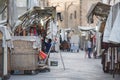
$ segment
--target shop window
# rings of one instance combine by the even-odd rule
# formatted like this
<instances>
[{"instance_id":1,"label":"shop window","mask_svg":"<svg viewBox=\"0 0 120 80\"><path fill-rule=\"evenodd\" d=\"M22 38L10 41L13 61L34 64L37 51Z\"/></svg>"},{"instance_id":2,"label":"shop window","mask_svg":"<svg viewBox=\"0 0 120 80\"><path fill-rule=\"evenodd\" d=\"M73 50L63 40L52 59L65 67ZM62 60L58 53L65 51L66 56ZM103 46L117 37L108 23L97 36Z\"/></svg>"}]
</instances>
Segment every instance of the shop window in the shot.
<instances>
[{"instance_id":1,"label":"shop window","mask_svg":"<svg viewBox=\"0 0 120 80\"><path fill-rule=\"evenodd\" d=\"M73 14L71 12L70 17L71 20L73 15Z\"/></svg>"}]
</instances>

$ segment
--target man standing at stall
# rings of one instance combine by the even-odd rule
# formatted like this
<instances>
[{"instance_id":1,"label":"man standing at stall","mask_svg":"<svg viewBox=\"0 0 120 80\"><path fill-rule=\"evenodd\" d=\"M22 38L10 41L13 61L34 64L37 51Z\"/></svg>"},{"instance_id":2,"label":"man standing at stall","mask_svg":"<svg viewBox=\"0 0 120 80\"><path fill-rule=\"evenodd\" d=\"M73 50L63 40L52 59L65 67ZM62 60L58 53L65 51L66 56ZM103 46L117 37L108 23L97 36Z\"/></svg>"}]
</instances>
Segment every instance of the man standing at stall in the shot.
<instances>
[{"instance_id":1,"label":"man standing at stall","mask_svg":"<svg viewBox=\"0 0 120 80\"><path fill-rule=\"evenodd\" d=\"M50 49L52 40L50 39L49 38L47 42L45 42L45 51L48 55L48 53Z\"/></svg>"}]
</instances>

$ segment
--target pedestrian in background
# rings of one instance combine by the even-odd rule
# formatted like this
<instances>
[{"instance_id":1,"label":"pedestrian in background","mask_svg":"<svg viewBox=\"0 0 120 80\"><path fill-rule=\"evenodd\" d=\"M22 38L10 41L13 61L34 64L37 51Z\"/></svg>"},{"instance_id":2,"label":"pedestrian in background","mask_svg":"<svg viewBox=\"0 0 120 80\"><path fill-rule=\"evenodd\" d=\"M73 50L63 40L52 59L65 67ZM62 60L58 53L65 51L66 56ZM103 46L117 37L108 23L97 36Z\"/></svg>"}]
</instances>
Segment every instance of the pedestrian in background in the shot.
<instances>
[{"instance_id":1,"label":"pedestrian in background","mask_svg":"<svg viewBox=\"0 0 120 80\"><path fill-rule=\"evenodd\" d=\"M91 58L92 47L92 43L91 40L88 40L87 45L88 54L88 58Z\"/></svg>"}]
</instances>

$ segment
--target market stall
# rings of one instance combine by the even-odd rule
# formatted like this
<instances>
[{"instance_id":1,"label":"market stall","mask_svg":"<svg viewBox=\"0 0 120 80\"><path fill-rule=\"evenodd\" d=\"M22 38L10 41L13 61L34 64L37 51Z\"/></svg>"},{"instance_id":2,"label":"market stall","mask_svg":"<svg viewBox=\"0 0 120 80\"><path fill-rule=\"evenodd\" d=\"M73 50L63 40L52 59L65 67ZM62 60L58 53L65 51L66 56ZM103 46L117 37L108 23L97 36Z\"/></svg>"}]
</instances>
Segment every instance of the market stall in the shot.
<instances>
[{"instance_id":1,"label":"market stall","mask_svg":"<svg viewBox=\"0 0 120 80\"><path fill-rule=\"evenodd\" d=\"M101 12L99 12L98 16L99 16L99 19L100 19L99 32L101 32L103 34L101 35L101 53L102 53L102 66L103 66L103 70L104 72L111 73L113 74L113 78L115 74L120 72L120 63L119 60L120 60L120 57L119 57L119 49L120 49L120 39L119 39L119 26L120 26L119 19L120 19L120 2L110 7L110 5L106 5L108 7L108 9L104 8L105 6L103 8L101 8ZM103 12L105 12L105 15L106 17L103 16ZM95 14L94 12L96 11L93 11L92 15L94 13ZM105 9L106 11L102 11L103 10ZM88 20L90 20L90 17L88 17L89 18ZM106 12L108 12L107 14ZM101 15L99 15L100 13ZM102 12L102 14L101 13Z\"/></svg>"},{"instance_id":2,"label":"market stall","mask_svg":"<svg viewBox=\"0 0 120 80\"><path fill-rule=\"evenodd\" d=\"M96 41L97 45L96 43L97 53L99 57L101 54L102 48L101 44L104 44L102 40L102 36L104 31L105 23L106 25L106 20L107 20L110 9L111 6L110 5L99 2L94 4L93 4L88 12L87 16L87 20L89 24L90 24L94 23L94 18L95 16L98 20L99 21L95 24L97 24L96 27L97 31L96 29Z\"/></svg>"},{"instance_id":3,"label":"market stall","mask_svg":"<svg viewBox=\"0 0 120 80\"><path fill-rule=\"evenodd\" d=\"M108 48L104 45L108 45L107 44L103 42L103 36L106 23L106 21L108 17L110 11L110 7L112 6L102 3L98 2L98 3L92 5L87 15L88 24L89 22L90 24L93 23L94 19L93 21L93 16L96 16L98 19L98 25L95 26L97 26L96 39L96 44L97 42L96 46L97 50L97 54L102 55L102 61L103 71L106 72L107 72L107 67L105 63L106 63L106 59L105 61L106 58L104 52L105 54L105 49Z\"/></svg>"},{"instance_id":4,"label":"market stall","mask_svg":"<svg viewBox=\"0 0 120 80\"><path fill-rule=\"evenodd\" d=\"M48 35L49 25L51 21L54 21L55 17L55 7L46 7L43 9L42 9L39 7L33 7L33 8L29 10L19 17L19 20L23 21L17 26L13 28L14 36L12 37L13 43L13 51L11 56L12 58L11 63L12 71L21 70L19 71L24 71L24 73L32 73L32 74L36 73L39 68L39 64L37 63L40 63L41 59L40 60L39 55L40 51L44 51L44 47L45 45L44 43Z\"/></svg>"},{"instance_id":5,"label":"market stall","mask_svg":"<svg viewBox=\"0 0 120 80\"><path fill-rule=\"evenodd\" d=\"M119 24L120 16L120 2L112 6L107 20L106 22L103 38L103 42L104 42L108 44L107 48L108 46L107 50L106 55L107 56L106 63L108 63L110 64L105 66L108 66L108 72L111 72L113 75L114 78L115 73L119 73L120 71L120 60L119 62L120 56L119 57L120 53L119 55L120 44L119 33L120 35L119 30L120 22Z\"/></svg>"}]
</instances>

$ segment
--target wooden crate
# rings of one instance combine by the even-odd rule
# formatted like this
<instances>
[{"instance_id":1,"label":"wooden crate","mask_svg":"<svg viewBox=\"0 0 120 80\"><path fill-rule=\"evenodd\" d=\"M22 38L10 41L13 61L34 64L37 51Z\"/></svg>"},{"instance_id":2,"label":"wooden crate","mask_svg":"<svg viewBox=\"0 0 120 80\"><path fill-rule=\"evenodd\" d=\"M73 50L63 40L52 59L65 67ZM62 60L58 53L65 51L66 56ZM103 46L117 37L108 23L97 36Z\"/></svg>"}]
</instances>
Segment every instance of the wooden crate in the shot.
<instances>
[{"instance_id":1,"label":"wooden crate","mask_svg":"<svg viewBox=\"0 0 120 80\"><path fill-rule=\"evenodd\" d=\"M18 40L14 40L16 41L13 41L14 48L13 52L11 56L11 70L36 70L38 66L37 67L38 59L38 51L34 49L33 49L32 45L33 47L33 42L31 41Z\"/></svg>"}]
</instances>

